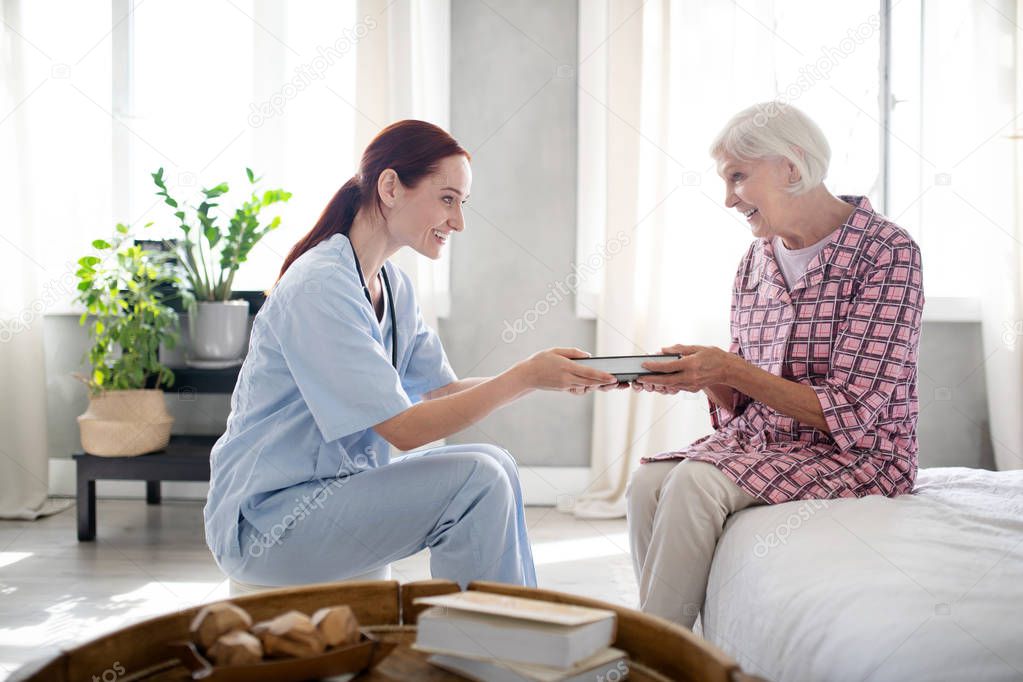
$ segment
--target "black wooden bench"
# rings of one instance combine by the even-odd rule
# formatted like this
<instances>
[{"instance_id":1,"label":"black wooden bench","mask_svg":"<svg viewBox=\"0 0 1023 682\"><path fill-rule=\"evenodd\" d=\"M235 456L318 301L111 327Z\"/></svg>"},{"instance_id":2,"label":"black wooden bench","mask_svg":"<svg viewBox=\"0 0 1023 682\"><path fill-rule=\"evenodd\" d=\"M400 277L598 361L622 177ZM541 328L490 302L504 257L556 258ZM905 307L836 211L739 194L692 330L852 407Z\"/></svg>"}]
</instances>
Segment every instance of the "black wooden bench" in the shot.
<instances>
[{"instance_id":1,"label":"black wooden bench","mask_svg":"<svg viewBox=\"0 0 1023 682\"><path fill-rule=\"evenodd\" d=\"M161 481L208 481L210 476L209 454L217 436L181 436L171 436L168 447L158 452L132 457L102 457L79 452L71 455L76 464L78 541L90 541L96 538L96 505L95 482L99 480L131 480L146 481L146 499L148 504L159 504L161 500ZM214 370L183 368L172 368L175 375L174 385L166 391L168 396L175 395L182 401L198 393L231 394L238 379L239 367ZM234 291L232 297L248 299L250 315L255 315L267 299L262 291ZM185 312L168 284L165 293L171 306L181 314ZM151 249L159 245L154 242L141 242Z\"/></svg>"},{"instance_id":2,"label":"black wooden bench","mask_svg":"<svg viewBox=\"0 0 1023 682\"><path fill-rule=\"evenodd\" d=\"M96 480L137 480L146 482L146 504L159 504L161 500L161 481L208 481L210 477L210 452L217 436L172 436L167 447L162 451L131 457L103 457L79 452L71 455L76 464L78 541L90 541L96 538ZM231 393L237 380L239 367L219 370L203 370L187 368L174 368L175 378L174 386L167 390L168 395L185 396L198 393Z\"/></svg>"}]
</instances>

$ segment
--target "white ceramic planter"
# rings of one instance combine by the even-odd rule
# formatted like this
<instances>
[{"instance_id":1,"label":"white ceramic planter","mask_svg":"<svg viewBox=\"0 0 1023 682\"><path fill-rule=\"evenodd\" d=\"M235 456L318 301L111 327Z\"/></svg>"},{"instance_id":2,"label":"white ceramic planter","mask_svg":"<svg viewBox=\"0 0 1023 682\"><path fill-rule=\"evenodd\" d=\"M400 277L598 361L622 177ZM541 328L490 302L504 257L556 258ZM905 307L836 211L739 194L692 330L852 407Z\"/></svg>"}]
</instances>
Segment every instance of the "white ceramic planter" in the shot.
<instances>
[{"instance_id":1,"label":"white ceramic planter","mask_svg":"<svg viewBox=\"0 0 1023 682\"><path fill-rule=\"evenodd\" d=\"M189 319L189 344L188 363L230 363L240 361L246 350L248 339L248 326L249 304L247 300L240 299L221 302L197 302L195 314Z\"/></svg>"},{"instance_id":2,"label":"white ceramic planter","mask_svg":"<svg viewBox=\"0 0 1023 682\"><path fill-rule=\"evenodd\" d=\"M133 456L157 451L166 447L169 441L173 418L167 411L162 390L154 389L112 390L90 397L89 407L86 412L77 417L83 450L90 454L102 456Z\"/></svg>"}]
</instances>

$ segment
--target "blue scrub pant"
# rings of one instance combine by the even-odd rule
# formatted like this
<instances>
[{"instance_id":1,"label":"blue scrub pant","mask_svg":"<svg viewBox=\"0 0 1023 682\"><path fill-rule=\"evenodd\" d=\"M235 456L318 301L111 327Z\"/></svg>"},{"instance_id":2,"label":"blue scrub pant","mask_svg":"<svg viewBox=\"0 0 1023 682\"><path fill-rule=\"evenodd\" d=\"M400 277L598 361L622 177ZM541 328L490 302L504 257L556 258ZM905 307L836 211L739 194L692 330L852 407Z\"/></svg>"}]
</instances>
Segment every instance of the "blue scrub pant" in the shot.
<instances>
[{"instance_id":1,"label":"blue scrub pant","mask_svg":"<svg viewBox=\"0 0 1023 682\"><path fill-rule=\"evenodd\" d=\"M530 586L536 586L536 576L525 523L521 489L516 462L506 450L487 444L466 444L429 449L397 457L388 464L340 478L311 481L281 491L278 498L266 501L281 508L282 524L262 534L243 519L240 526L241 557L221 559L221 567L232 579L251 584L281 586L341 580L366 572L429 548L432 577L457 581L463 588L474 579Z\"/></svg>"}]
</instances>

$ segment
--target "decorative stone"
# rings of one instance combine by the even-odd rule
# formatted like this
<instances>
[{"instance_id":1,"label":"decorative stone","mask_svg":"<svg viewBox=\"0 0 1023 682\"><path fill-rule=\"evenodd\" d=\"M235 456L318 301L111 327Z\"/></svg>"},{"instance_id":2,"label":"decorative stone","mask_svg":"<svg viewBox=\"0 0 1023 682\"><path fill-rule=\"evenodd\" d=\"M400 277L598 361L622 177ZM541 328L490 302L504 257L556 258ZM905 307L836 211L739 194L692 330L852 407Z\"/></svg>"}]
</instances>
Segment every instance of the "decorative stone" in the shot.
<instances>
[{"instance_id":1,"label":"decorative stone","mask_svg":"<svg viewBox=\"0 0 1023 682\"><path fill-rule=\"evenodd\" d=\"M325 641L308 616L297 611L290 611L270 620L258 623L252 627L251 632L259 638L263 646L265 654L272 657L304 657L322 653L326 648Z\"/></svg>"},{"instance_id":2,"label":"decorative stone","mask_svg":"<svg viewBox=\"0 0 1023 682\"><path fill-rule=\"evenodd\" d=\"M259 639L250 633L242 630L235 630L219 637L216 641L207 651L207 656L213 664L219 666L248 665L260 663L263 657L263 648Z\"/></svg>"},{"instance_id":3,"label":"decorative stone","mask_svg":"<svg viewBox=\"0 0 1023 682\"><path fill-rule=\"evenodd\" d=\"M197 613L192 622L190 628L194 642L203 650L209 649L221 636L235 630L246 630L252 626L252 620L248 613L231 602L222 602L205 606Z\"/></svg>"},{"instance_id":4,"label":"decorative stone","mask_svg":"<svg viewBox=\"0 0 1023 682\"><path fill-rule=\"evenodd\" d=\"M357 643L360 639L359 624L350 607L345 605L321 608L313 615L311 621L329 647L342 646Z\"/></svg>"}]
</instances>

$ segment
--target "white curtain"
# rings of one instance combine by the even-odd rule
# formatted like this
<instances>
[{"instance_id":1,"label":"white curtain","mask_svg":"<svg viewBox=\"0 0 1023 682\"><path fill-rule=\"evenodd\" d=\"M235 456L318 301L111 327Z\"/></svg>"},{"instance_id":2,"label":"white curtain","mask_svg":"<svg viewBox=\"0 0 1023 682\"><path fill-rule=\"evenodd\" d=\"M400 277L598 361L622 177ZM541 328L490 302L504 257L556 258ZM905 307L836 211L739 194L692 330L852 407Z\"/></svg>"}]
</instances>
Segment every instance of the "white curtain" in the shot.
<instances>
[{"instance_id":1,"label":"white curtain","mask_svg":"<svg viewBox=\"0 0 1023 682\"><path fill-rule=\"evenodd\" d=\"M14 108L27 96L21 49L13 34L5 31L3 37L4 90L0 110L6 117L0 127L0 179L14 205L7 205L8 217L0 244L0 255L5 265L0 271L0 387L0 431L5 434L0 449L0 518L34 518L46 502L48 468L45 422L45 379L42 352L42 321L32 309L33 300L37 298L40 279L46 277L32 255L36 251L32 227L30 206L22 198L27 188L22 186L23 170L28 162L23 145L14 146L15 139L27 140L28 133L25 117ZM18 8L13 2L4 2L2 19L6 22L18 22Z\"/></svg>"},{"instance_id":2,"label":"white curtain","mask_svg":"<svg viewBox=\"0 0 1023 682\"><path fill-rule=\"evenodd\" d=\"M592 307L597 321L597 354L659 353L660 347L676 343L727 346L730 292L735 269L751 238L746 226L723 207L723 188L706 150L714 135L733 113L753 103L781 96L805 109L822 124L834 147L831 189L848 194L877 192L880 177L877 69L880 36L875 27L877 3L858 2L836 5L803 1L745 9L737 3L708 3L686 0L596 0L580 3L579 263L613 242L628 244L604 260L602 275L584 282L578 299L581 313ZM624 515L624 492L629 474L642 456L681 447L710 432L707 402L702 393L670 397L622 391L596 395L590 487L574 506L577 516L616 517ZM848 28L862 26L860 41L843 52L841 42ZM804 73L827 56L829 71L816 79ZM834 45L829 57L820 50Z\"/></svg>"},{"instance_id":3,"label":"white curtain","mask_svg":"<svg viewBox=\"0 0 1023 682\"><path fill-rule=\"evenodd\" d=\"M450 0L359 0L359 16L371 16L378 25L359 44L357 50L357 105L360 114L356 121L355 146L357 155L383 127L398 120L411 118L429 121L448 131L450 120ZM431 326L437 327L437 318L447 316L450 311L449 275L450 263L447 249L439 261L430 261L406 249L395 256L395 261L413 280L424 317Z\"/></svg>"},{"instance_id":4,"label":"white curtain","mask_svg":"<svg viewBox=\"0 0 1023 682\"><path fill-rule=\"evenodd\" d=\"M956 107L942 110L950 124L957 125L968 119L979 133L989 132L991 137L962 161L958 175L953 171L952 184L960 176L966 180L961 190L973 211L972 219L982 227L971 238L985 242L985 294L982 298L985 369L991 436L996 469L1023 469L1023 279L1023 108L1023 35L1017 27L1023 16L1023 0L1001 0L992 12L972 14L966 11L949 19L957 25L956 40L964 43L955 52L961 71L953 71L964 87L971 86L989 94L971 108L964 105L961 98L955 98ZM944 81L949 72L936 66L944 87L957 87Z\"/></svg>"},{"instance_id":5,"label":"white curtain","mask_svg":"<svg viewBox=\"0 0 1023 682\"><path fill-rule=\"evenodd\" d=\"M52 179L54 143L30 123L43 107L55 104L50 65L42 53L46 49L17 34L13 27L25 26L19 1L5 0L0 6L4 29L0 35L0 147L0 184L4 189L4 222L0 239L0 365L0 519L33 519L68 507L68 502L48 501L48 450L46 426L46 381L43 350L43 315L74 287L73 272L55 265L53 255L45 250L52 238L44 222L55 213L53 206L38 211L35 197L49 188L41 183L47 172ZM64 219L71 217L64 207Z\"/></svg>"}]
</instances>

